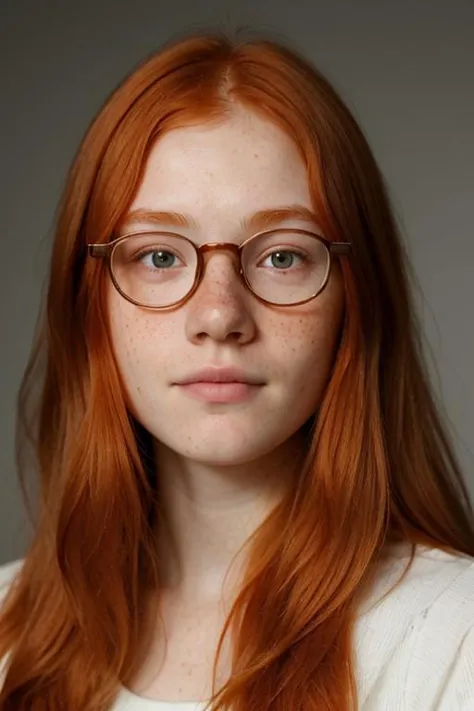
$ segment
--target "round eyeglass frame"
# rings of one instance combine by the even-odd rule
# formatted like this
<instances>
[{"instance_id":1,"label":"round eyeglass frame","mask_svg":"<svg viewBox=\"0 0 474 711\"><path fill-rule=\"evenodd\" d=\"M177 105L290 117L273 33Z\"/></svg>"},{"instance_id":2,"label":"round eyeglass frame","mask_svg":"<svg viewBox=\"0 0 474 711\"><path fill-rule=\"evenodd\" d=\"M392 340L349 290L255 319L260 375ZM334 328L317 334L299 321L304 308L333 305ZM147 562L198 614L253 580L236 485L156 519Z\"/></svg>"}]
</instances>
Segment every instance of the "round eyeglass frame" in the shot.
<instances>
[{"instance_id":1,"label":"round eyeglass frame","mask_svg":"<svg viewBox=\"0 0 474 711\"><path fill-rule=\"evenodd\" d=\"M239 274L243 282L250 292L262 303L285 308L304 304L319 296L328 283L332 265L332 255L348 255L351 251L352 243L330 241L318 234L304 229L296 228L277 228L259 232L249 237L239 245L225 242L205 243L198 246L188 238L183 235L172 232L160 230L142 230L124 234L106 243L87 245L88 255L94 258L101 258L106 260L109 273L114 286L121 296L131 303L144 308L163 311L177 308L187 302L197 290L201 282L205 265L204 254L222 250L230 251L237 257L239 265ZM328 265L323 282L317 291L306 299L288 304L282 304L267 300L255 292L249 282L243 269L241 256L244 249L249 243L262 236L276 233L304 234L320 241L325 247L328 253ZM114 251L119 244L130 237L148 235L146 234L176 237L183 239L190 244L196 253L197 263L194 281L192 286L185 296L171 304L164 306L152 306L133 299L122 290L116 279L112 265Z\"/></svg>"}]
</instances>

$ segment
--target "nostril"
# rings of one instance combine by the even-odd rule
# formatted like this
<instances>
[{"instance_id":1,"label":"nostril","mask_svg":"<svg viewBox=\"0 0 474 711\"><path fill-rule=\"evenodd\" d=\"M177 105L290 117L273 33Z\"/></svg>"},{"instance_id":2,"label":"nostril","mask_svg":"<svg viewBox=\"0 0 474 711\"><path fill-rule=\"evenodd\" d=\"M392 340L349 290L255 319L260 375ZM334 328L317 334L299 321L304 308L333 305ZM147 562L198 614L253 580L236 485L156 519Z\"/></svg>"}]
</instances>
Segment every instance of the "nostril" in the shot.
<instances>
[{"instance_id":1,"label":"nostril","mask_svg":"<svg viewBox=\"0 0 474 711\"><path fill-rule=\"evenodd\" d=\"M195 337L197 342L202 343L208 339L211 338L218 341L225 342L229 341L232 342L241 342L244 338L245 334L241 331L235 331L227 332L221 337L209 333L205 331L198 333Z\"/></svg>"},{"instance_id":2,"label":"nostril","mask_svg":"<svg viewBox=\"0 0 474 711\"><path fill-rule=\"evenodd\" d=\"M251 296L246 290L244 285L238 284L235 275L229 279L208 278L202 283L190 300L186 315L186 328L187 337L197 343L201 343L208 338L217 342L225 342L242 343L253 339L256 332L256 326L250 302Z\"/></svg>"}]
</instances>

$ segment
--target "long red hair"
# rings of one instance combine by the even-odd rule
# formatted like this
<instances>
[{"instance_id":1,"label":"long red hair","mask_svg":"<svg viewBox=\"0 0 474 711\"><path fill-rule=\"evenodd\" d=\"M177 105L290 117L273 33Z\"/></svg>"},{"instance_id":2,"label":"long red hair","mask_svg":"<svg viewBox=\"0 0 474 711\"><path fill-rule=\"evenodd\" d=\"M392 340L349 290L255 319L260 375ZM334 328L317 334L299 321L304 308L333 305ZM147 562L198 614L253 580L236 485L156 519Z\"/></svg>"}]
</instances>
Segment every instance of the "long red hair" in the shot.
<instances>
[{"instance_id":1,"label":"long red hair","mask_svg":"<svg viewBox=\"0 0 474 711\"><path fill-rule=\"evenodd\" d=\"M107 274L99 260L87 260L86 243L108 242L134 197L152 144L172 128L224 120L236 103L279 125L294 141L305 160L314 204L327 238L353 242L352 256L342 263L346 303L344 321L330 379L311 431L305 463L291 489L251 538L247 573L223 633L232 630L232 677L213 697L214 709L241 711L287 711L291 709L357 709L357 698L351 644L359 594L369 584L377 561L392 542L419 543L474 555L473 511L459 467L429 388L411 296L408 266L382 178L361 130L328 81L293 49L269 39L232 40L218 33L181 38L146 60L110 96L88 130L70 170L57 219L47 297L38 325L36 341L19 393L17 448L20 479L34 528L23 566L5 601L0 621L0 656L9 655L0 700L1 711L106 711L136 671L145 590L161 588L153 530L158 502L150 439L127 409L123 386L112 351L104 298ZM39 486L33 514L25 482L25 451L33 451Z\"/></svg>"}]
</instances>

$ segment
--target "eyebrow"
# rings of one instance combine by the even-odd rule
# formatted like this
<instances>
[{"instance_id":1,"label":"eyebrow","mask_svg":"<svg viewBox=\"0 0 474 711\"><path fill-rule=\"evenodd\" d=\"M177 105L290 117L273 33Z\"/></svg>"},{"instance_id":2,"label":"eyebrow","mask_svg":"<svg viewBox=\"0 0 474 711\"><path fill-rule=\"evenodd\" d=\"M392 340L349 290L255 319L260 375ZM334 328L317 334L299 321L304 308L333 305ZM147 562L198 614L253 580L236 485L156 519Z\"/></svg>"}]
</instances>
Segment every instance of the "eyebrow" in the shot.
<instances>
[{"instance_id":1,"label":"eyebrow","mask_svg":"<svg viewBox=\"0 0 474 711\"><path fill-rule=\"evenodd\" d=\"M263 230L274 226L286 220L299 220L318 226L318 217L311 209L301 205L294 204L270 209L261 210L248 217L243 218L240 222L240 227L247 232ZM141 208L130 211L121 223L122 229L130 229L134 223L146 223L161 226L167 225L177 227L192 229L197 229L197 225L192 216L180 212L158 211Z\"/></svg>"}]
</instances>

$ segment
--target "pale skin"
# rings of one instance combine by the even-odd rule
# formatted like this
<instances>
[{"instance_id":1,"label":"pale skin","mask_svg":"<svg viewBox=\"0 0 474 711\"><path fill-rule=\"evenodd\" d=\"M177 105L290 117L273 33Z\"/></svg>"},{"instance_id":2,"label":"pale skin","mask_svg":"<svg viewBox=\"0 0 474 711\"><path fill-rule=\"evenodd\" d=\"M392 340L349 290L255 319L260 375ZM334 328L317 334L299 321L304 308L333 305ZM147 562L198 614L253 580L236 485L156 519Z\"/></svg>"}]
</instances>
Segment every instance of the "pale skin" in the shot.
<instances>
[{"instance_id":1,"label":"pale skin","mask_svg":"<svg viewBox=\"0 0 474 711\"><path fill-rule=\"evenodd\" d=\"M168 639L167 656L163 666L161 635L151 640L143 670L131 688L151 698L174 700L205 697L209 692L209 666L222 621L222 599L231 600L240 580L238 564L222 585L234 555L280 499L290 477L295 476L294 460L301 447L300 428L318 409L332 363L344 309L343 285L336 259L326 289L313 301L292 308L273 307L258 301L241 282L229 253L223 252L209 256L201 286L188 302L176 310L162 312L143 309L124 300L111 285L108 304L113 345L131 411L155 438L160 494L168 530L157 532L157 553L165 587L163 603ZM129 210L177 211L193 218L192 227L131 221L121 232L163 228L187 236L197 244L208 242L241 242L251 234L242 229L241 221L260 210L298 205L313 208L304 161L289 137L276 126L238 107L231 118L219 125L177 129L161 137L150 154L142 183ZM207 365L237 366L257 375L266 383L249 402L217 405L196 401L172 385L179 378ZM288 218L277 224L322 232L316 221ZM184 681L187 662L189 678Z\"/></svg>"}]
</instances>

